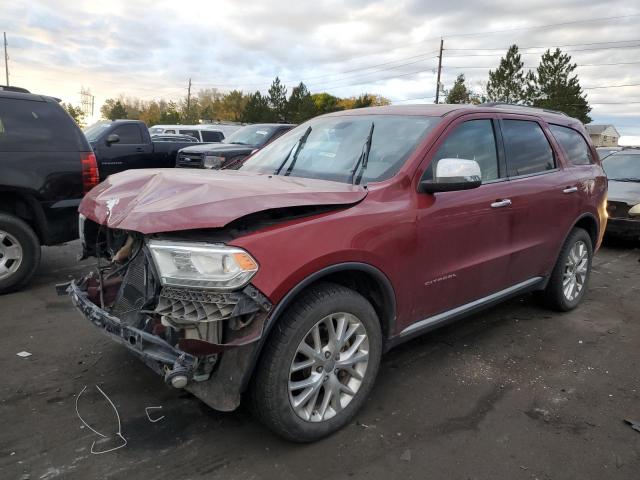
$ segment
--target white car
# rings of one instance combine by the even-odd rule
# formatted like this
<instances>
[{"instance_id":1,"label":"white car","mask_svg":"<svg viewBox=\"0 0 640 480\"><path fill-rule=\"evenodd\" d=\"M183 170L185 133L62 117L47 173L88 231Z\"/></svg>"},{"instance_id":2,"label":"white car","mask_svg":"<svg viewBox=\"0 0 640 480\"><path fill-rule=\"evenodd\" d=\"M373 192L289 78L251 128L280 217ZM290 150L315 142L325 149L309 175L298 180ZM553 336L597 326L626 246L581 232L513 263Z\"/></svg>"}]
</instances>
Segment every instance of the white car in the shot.
<instances>
[{"instance_id":1,"label":"white car","mask_svg":"<svg viewBox=\"0 0 640 480\"><path fill-rule=\"evenodd\" d=\"M242 125L218 124L202 124L198 125L155 125L149 128L150 135L171 134L179 134L192 136L202 142L219 142L240 128Z\"/></svg>"}]
</instances>

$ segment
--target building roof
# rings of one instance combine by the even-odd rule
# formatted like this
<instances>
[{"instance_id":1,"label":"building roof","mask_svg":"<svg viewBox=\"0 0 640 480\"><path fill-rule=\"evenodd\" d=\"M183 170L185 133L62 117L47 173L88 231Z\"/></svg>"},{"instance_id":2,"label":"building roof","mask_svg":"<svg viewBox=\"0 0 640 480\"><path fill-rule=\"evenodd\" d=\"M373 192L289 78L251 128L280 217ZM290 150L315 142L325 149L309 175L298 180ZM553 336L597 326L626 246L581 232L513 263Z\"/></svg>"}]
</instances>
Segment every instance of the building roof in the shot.
<instances>
[{"instance_id":1,"label":"building roof","mask_svg":"<svg viewBox=\"0 0 640 480\"><path fill-rule=\"evenodd\" d=\"M620 136L618 132L612 124L589 124L585 125L587 132L590 134L598 135L603 133L607 128L611 128L615 131L617 136L619 137Z\"/></svg>"}]
</instances>

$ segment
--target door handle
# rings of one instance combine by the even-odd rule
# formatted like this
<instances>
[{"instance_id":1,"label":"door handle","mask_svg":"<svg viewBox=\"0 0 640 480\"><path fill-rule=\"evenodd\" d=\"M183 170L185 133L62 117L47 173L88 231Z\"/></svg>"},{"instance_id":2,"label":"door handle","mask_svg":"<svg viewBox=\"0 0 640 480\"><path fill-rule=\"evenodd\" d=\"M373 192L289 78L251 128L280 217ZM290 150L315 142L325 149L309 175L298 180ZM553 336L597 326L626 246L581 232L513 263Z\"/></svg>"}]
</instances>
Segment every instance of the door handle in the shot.
<instances>
[{"instance_id":1,"label":"door handle","mask_svg":"<svg viewBox=\"0 0 640 480\"><path fill-rule=\"evenodd\" d=\"M491 208L498 208L507 207L511 205L512 203L510 199L502 199L504 200L499 200L495 202L491 203Z\"/></svg>"},{"instance_id":2,"label":"door handle","mask_svg":"<svg viewBox=\"0 0 640 480\"><path fill-rule=\"evenodd\" d=\"M142 152L144 149L141 147L136 147L136 151L138 152Z\"/></svg>"},{"instance_id":3,"label":"door handle","mask_svg":"<svg viewBox=\"0 0 640 480\"><path fill-rule=\"evenodd\" d=\"M574 193L578 191L578 187L576 186L572 186L574 187L565 187L567 188L563 189L563 193L567 194L570 193Z\"/></svg>"}]
</instances>

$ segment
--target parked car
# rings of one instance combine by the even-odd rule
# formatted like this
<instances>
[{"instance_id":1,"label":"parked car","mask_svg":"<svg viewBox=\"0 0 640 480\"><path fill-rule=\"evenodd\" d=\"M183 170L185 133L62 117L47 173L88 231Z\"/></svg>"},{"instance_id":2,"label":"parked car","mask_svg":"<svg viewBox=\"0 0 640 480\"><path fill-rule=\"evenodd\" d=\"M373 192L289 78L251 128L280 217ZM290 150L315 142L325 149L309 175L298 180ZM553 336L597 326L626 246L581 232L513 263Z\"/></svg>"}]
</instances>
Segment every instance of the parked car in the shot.
<instances>
[{"instance_id":1,"label":"parked car","mask_svg":"<svg viewBox=\"0 0 640 480\"><path fill-rule=\"evenodd\" d=\"M615 152L621 151L624 147L597 147L596 149L598 153L601 160L603 160L608 156Z\"/></svg>"},{"instance_id":2,"label":"parked car","mask_svg":"<svg viewBox=\"0 0 640 480\"><path fill-rule=\"evenodd\" d=\"M190 135L174 134L155 134L151 136L151 140L155 141L174 142L179 141L187 143L201 143L197 138Z\"/></svg>"},{"instance_id":3,"label":"parked car","mask_svg":"<svg viewBox=\"0 0 640 480\"><path fill-rule=\"evenodd\" d=\"M77 209L83 195L99 182L95 157L87 141L74 121L54 98L29 93L25 89L14 87L3 87L0 91L0 294L14 291L27 284L35 272L40 260L40 246L60 244L78 237L78 218Z\"/></svg>"},{"instance_id":4,"label":"parked car","mask_svg":"<svg viewBox=\"0 0 640 480\"><path fill-rule=\"evenodd\" d=\"M91 323L143 359L173 387L186 389L217 410L234 410L245 393L258 417L271 429L289 440L312 442L346 425L365 401L375 381L382 353L409 339L518 294L537 290L548 305L563 312L575 308L586 294L594 251L599 247L606 224L606 178L596 152L579 120L542 110L519 107L419 105L355 109L317 117L292 130L253 155L237 170L201 171L187 169L125 172L111 177L88 195L79 207L84 219L84 253L101 257L101 272L60 287Z\"/></svg>"},{"instance_id":5,"label":"parked car","mask_svg":"<svg viewBox=\"0 0 640 480\"><path fill-rule=\"evenodd\" d=\"M220 142L227 136L239 129L242 125L224 124L203 124L199 125L156 125L149 128L150 135L165 134L182 134L192 136L202 142Z\"/></svg>"},{"instance_id":6,"label":"parked car","mask_svg":"<svg viewBox=\"0 0 640 480\"><path fill-rule=\"evenodd\" d=\"M238 168L245 159L253 153L296 126L291 124L252 124L238 130L218 144L197 145L184 148L179 151L175 167L186 168L207 168L211 169L230 168Z\"/></svg>"},{"instance_id":7,"label":"parked car","mask_svg":"<svg viewBox=\"0 0 640 480\"><path fill-rule=\"evenodd\" d=\"M185 146L194 144L191 140L177 140L172 142L152 140L145 124L138 120L116 120L99 122L87 128L84 133L96 156L101 180L115 173L130 169L153 168L174 168L177 152Z\"/></svg>"},{"instance_id":8,"label":"parked car","mask_svg":"<svg viewBox=\"0 0 640 480\"><path fill-rule=\"evenodd\" d=\"M604 159L602 163L608 178L608 204L607 208L608 214L607 233L612 235L621 237L640 238L640 149L630 148L615 152Z\"/></svg>"}]
</instances>

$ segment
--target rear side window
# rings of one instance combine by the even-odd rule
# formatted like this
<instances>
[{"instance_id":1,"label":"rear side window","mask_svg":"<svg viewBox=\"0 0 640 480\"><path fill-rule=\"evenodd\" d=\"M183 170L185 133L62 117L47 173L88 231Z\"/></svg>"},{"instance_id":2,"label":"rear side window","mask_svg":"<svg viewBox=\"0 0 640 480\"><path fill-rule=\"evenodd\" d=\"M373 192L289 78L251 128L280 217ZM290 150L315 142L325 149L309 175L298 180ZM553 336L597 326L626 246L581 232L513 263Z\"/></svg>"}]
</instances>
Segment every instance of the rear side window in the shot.
<instances>
[{"instance_id":1,"label":"rear side window","mask_svg":"<svg viewBox=\"0 0 640 480\"><path fill-rule=\"evenodd\" d=\"M199 140L198 132L194 130L179 130L179 133L184 135L188 135L193 137Z\"/></svg>"},{"instance_id":2,"label":"rear side window","mask_svg":"<svg viewBox=\"0 0 640 480\"><path fill-rule=\"evenodd\" d=\"M544 172L555 168L555 162L552 149L540 125L534 121L516 120L503 120L502 129L509 176L515 176L526 175Z\"/></svg>"},{"instance_id":3,"label":"rear side window","mask_svg":"<svg viewBox=\"0 0 640 480\"><path fill-rule=\"evenodd\" d=\"M118 144L143 144L140 128L134 124L124 124L116 127L112 132L112 134L117 134L120 140L119 140Z\"/></svg>"},{"instance_id":4,"label":"rear side window","mask_svg":"<svg viewBox=\"0 0 640 480\"><path fill-rule=\"evenodd\" d=\"M593 163L593 161L590 149L583 137L577 132L571 128L555 125L550 125L550 128L554 136L565 152L572 165L585 165Z\"/></svg>"},{"instance_id":5,"label":"rear side window","mask_svg":"<svg viewBox=\"0 0 640 480\"><path fill-rule=\"evenodd\" d=\"M433 175L433 169L439 160L445 158L454 158L474 160L480 165L481 173L483 182L498 179L499 175L498 158L492 120L473 120L467 121L458 126L446 139L435 154L427 175Z\"/></svg>"},{"instance_id":6,"label":"rear side window","mask_svg":"<svg viewBox=\"0 0 640 480\"><path fill-rule=\"evenodd\" d=\"M220 142L224 139L224 135L222 132L216 131L203 131L205 130L201 131L202 139L205 142Z\"/></svg>"},{"instance_id":7,"label":"rear side window","mask_svg":"<svg viewBox=\"0 0 640 480\"><path fill-rule=\"evenodd\" d=\"M47 102L6 98L1 98L0 103L0 151L30 152L77 151L85 149L81 136L81 132L62 108L55 104Z\"/></svg>"}]
</instances>

